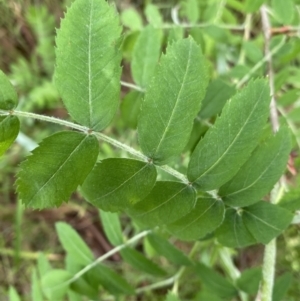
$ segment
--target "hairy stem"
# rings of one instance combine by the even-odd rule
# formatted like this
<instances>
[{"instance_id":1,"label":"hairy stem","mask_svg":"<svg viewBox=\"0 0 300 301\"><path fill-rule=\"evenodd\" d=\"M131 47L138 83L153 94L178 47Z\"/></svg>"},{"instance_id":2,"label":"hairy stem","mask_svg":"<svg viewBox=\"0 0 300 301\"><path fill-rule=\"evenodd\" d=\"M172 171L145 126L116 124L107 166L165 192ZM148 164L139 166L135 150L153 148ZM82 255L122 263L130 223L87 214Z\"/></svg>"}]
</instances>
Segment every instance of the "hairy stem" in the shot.
<instances>
[{"instance_id":1,"label":"hairy stem","mask_svg":"<svg viewBox=\"0 0 300 301\"><path fill-rule=\"evenodd\" d=\"M106 142L112 145L117 148L121 149L130 154L146 162L149 162L149 158L140 152L131 147L112 138L102 133L98 132L90 131L89 127L82 126L78 124L54 117L37 114L28 112L18 111L19 110L6 111L0 110L0 116L7 115L12 115L20 117L31 118L38 120L44 121L57 124L71 128L86 133L91 133L101 140ZM180 180L187 185L189 182L185 175L170 167L170 166L165 165L163 166L156 166L168 173Z\"/></svg>"}]
</instances>

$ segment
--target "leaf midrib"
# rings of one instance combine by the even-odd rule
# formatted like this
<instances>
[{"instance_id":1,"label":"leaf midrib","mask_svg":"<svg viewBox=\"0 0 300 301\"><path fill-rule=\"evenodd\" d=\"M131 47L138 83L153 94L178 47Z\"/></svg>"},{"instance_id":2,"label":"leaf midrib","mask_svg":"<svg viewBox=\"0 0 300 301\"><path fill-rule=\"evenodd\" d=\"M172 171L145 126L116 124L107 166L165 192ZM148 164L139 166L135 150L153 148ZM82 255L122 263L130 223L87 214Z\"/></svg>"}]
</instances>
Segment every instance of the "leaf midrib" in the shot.
<instances>
[{"instance_id":1,"label":"leaf midrib","mask_svg":"<svg viewBox=\"0 0 300 301\"><path fill-rule=\"evenodd\" d=\"M63 164L61 164L57 170L53 174L39 189L31 198L27 205L29 205L40 191L44 189L44 188L57 174L64 166L69 160L70 158L78 149L84 142L87 138L89 136L84 136L82 140L68 156L65 160Z\"/></svg>"},{"instance_id":2,"label":"leaf midrib","mask_svg":"<svg viewBox=\"0 0 300 301\"><path fill-rule=\"evenodd\" d=\"M189 42L189 49L187 66L185 70L185 73L183 79L182 84L178 93L177 100L176 98L174 109L173 109L169 119L162 136L154 152L153 158L154 157L155 157L157 153L161 146L162 142L164 139L169 129L171 121L173 118L173 116L180 101L180 97L184 86L185 86L186 78L190 67L191 57L191 50L192 46L190 40Z\"/></svg>"},{"instance_id":3,"label":"leaf midrib","mask_svg":"<svg viewBox=\"0 0 300 301\"><path fill-rule=\"evenodd\" d=\"M236 136L229 146L227 148L223 154L218 159L214 164L198 177L192 182L194 182L198 181L198 180L209 172L219 164L219 163L223 158L230 150L235 143L235 142L241 135L245 127L248 123L249 120L252 116L257 106L260 101L263 91L264 90L262 90L255 105L252 110L245 122Z\"/></svg>"},{"instance_id":4,"label":"leaf midrib","mask_svg":"<svg viewBox=\"0 0 300 301\"><path fill-rule=\"evenodd\" d=\"M133 175L123 182L117 187L113 190L107 193L106 194L95 199L94 201L98 201L104 198L118 190L128 182L134 177L142 171L147 167L148 167L148 164L144 164L146 165L144 166L136 172Z\"/></svg>"},{"instance_id":5,"label":"leaf midrib","mask_svg":"<svg viewBox=\"0 0 300 301\"><path fill-rule=\"evenodd\" d=\"M88 32L88 73L89 81L88 85L89 93L88 98L89 96L89 115L90 123L89 121L90 127L92 127L92 116L93 112L92 105L92 79L91 56L91 45L92 41L91 40L92 36L91 31L92 33L92 16L94 0L91 0L90 9L90 14Z\"/></svg>"},{"instance_id":6,"label":"leaf midrib","mask_svg":"<svg viewBox=\"0 0 300 301\"><path fill-rule=\"evenodd\" d=\"M225 197L227 198L242 192L248 189L249 189L257 183L269 169L270 167L273 163L278 157L282 150L282 148L280 148L280 149L276 154L272 160L268 165L263 171L258 178L249 185L241 189L229 194L224 196Z\"/></svg>"}]
</instances>

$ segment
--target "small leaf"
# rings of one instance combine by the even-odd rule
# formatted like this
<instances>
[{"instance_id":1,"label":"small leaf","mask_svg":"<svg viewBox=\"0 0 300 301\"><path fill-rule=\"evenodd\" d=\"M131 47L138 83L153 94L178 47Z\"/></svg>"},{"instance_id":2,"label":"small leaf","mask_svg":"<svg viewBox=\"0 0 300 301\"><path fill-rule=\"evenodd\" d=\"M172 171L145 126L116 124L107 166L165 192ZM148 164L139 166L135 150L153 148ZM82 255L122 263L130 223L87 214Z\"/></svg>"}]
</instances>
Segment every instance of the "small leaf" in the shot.
<instances>
[{"instance_id":1,"label":"small leaf","mask_svg":"<svg viewBox=\"0 0 300 301\"><path fill-rule=\"evenodd\" d=\"M145 9L145 13L147 21L152 25L155 27L161 27L163 24L163 19L157 6L150 3L148 3Z\"/></svg>"},{"instance_id":2,"label":"small leaf","mask_svg":"<svg viewBox=\"0 0 300 301\"><path fill-rule=\"evenodd\" d=\"M16 92L9 80L4 73L0 70L0 110L11 110L17 106L18 97Z\"/></svg>"},{"instance_id":3,"label":"small leaf","mask_svg":"<svg viewBox=\"0 0 300 301\"><path fill-rule=\"evenodd\" d=\"M243 219L245 224L249 231L258 242L265 244L269 243L272 239L279 235L282 231L286 229L292 220L293 216L290 212L276 205L266 202L262 201L248 207L243 208Z\"/></svg>"},{"instance_id":4,"label":"small leaf","mask_svg":"<svg viewBox=\"0 0 300 301\"><path fill-rule=\"evenodd\" d=\"M199 12L198 1L196 0L188 0L185 5L186 15L188 19L191 23L196 23L198 21L199 17Z\"/></svg>"},{"instance_id":5,"label":"small leaf","mask_svg":"<svg viewBox=\"0 0 300 301\"><path fill-rule=\"evenodd\" d=\"M20 127L20 123L18 118L15 116L6 115L8 116L0 116L0 156L2 156L15 140L18 135Z\"/></svg>"},{"instance_id":6,"label":"small leaf","mask_svg":"<svg viewBox=\"0 0 300 301\"><path fill-rule=\"evenodd\" d=\"M180 40L168 46L166 55L162 55L159 66L156 69L152 80L147 89L138 122L138 130L139 140L143 153L153 160L156 163L161 164L173 156L179 155L187 143L193 126L193 120L196 116L200 108L201 102L204 96L207 83L207 72L206 63L201 52L201 48L190 38Z\"/></svg>"},{"instance_id":7,"label":"small leaf","mask_svg":"<svg viewBox=\"0 0 300 301\"><path fill-rule=\"evenodd\" d=\"M20 297L15 288L11 286L9 288L9 294L8 292L9 297L9 301L21 301Z\"/></svg>"},{"instance_id":8,"label":"small leaf","mask_svg":"<svg viewBox=\"0 0 300 301\"><path fill-rule=\"evenodd\" d=\"M90 278L97 281L108 291L112 294L115 295L126 294L126 295L130 294L134 294L134 290L128 283L128 282L117 273L111 269L101 264L100 264L88 272Z\"/></svg>"},{"instance_id":9,"label":"small leaf","mask_svg":"<svg viewBox=\"0 0 300 301\"><path fill-rule=\"evenodd\" d=\"M39 276L41 277L46 274L46 273L52 269L52 268L47 258L44 253L39 253L38 260L38 268Z\"/></svg>"},{"instance_id":10,"label":"small leaf","mask_svg":"<svg viewBox=\"0 0 300 301\"><path fill-rule=\"evenodd\" d=\"M40 285L39 278L38 280L37 270L35 269L33 269L31 276L31 300L34 301L43 301L42 291Z\"/></svg>"},{"instance_id":11,"label":"small leaf","mask_svg":"<svg viewBox=\"0 0 300 301\"><path fill-rule=\"evenodd\" d=\"M61 301L67 292L69 287L68 280L72 279L72 274L65 270L57 269L55 269L50 271L43 276L41 280L41 285L45 296L51 300Z\"/></svg>"},{"instance_id":12,"label":"small leaf","mask_svg":"<svg viewBox=\"0 0 300 301\"><path fill-rule=\"evenodd\" d=\"M27 207L38 208L45 208L59 206L64 201L68 201L72 192L76 190L77 186L81 184L92 169L97 159L99 148L98 142L95 136L74 132L68 132L67 131L57 133L43 140L39 147L34 150L31 156L21 164L21 170L18 175L17 185L17 189L23 202Z\"/></svg>"},{"instance_id":13,"label":"small leaf","mask_svg":"<svg viewBox=\"0 0 300 301\"><path fill-rule=\"evenodd\" d=\"M157 265L145 257L144 255L137 251L131 248L126 248L122 250L121 249L120 253L123 259L134 268L141 272L142 272L155 276L159 277L162 276L166 276L166 272Z\"/></svg>"},{"instance_id":14,"label":"small leaf","mask_svg":"<svg viewBox=\"0 0 300 301\"><path fill-rule=\"evenodd\" d=\"M205 119L210 118L220 113L227 100L228 100L233 96L235 92L234 88L223 81L219 79L214 79L216 80L211 81L209 85L208 86L207 91L202 103L201 109L198 115L201 119Z\"/></svg>"},{"instance_id":15,"label":"small leaf","mask_svg":"<svg viewBox=\"0 0 300 301\"><path fill-rule=\"evenodd\" d=\"M155 250L158 254L163 256L169 261L177 265L184 266L188 266L192 264L189 258L178 249L174 246L166 239L162 237L157 234L152 233L147 236L147 239L151 245Z\"/></svg>"},{"instance_id":16,"label":"small leaf","mask_svg":"<svg viewBox=\"0 0 300 301\"><path fill-rule=\"evenodd\" d=\"M179 297L173 293L174 292L169 291L165 300L166 301L180 301Z\"/></svg>"},{"instance_id":17,"label":"small leaf","mask_svg":"<svg viewBox=\"0 0 300 301\"><path fill-rule=\"evenodd\" d=\"M143 21L139 13L133 8L129 8L124 10L123 10L121 14L121 20L123 25L129 28L133 31L137 31L142 30L143 26Z\"/></svg>"},{"instance_id":18,"label":"small leaf","mask_svg":"<svg viewBox=\"0 0 300 301\"><path fill-rule=\"evenodd\" d=\"M237 295L237 292L235 287L228 280L212 269L208 267L201 263L197 263L194 269L201 279L204 285L211 291L218 296L224 298L231 298Z\"/></svg>"},{"instance_id":19,"label":"small leaf","mask_svg":"<svg viewBox=\"0 0 300 301\"><path fill-rule=\"evenodd\" d=\"M283 0L285 1L279 0L272 0L272 6L274 13L276 17L282 24L286 25L291 24L291 23L293 20L295 8L294 4L292 0Z\"/></svg>"},{"instance_id":20,"label":"small leaf","mask_svg":"<svg viewBox=\"0 0 300 301\"><path fill-rule=\"evenodd\" d=\"M158 62L160 54L161 43L162 37L162 33L160 30L153 28L150 24L141 31L141 32L136 42L133 50L131 67L133 79L139 86L143 87L147 86L152 76Z\"/></svg>"},{"instance_id":21,"label":"small leaf","mask_svg":"<svg viewBox=\"0 0 300 301\"><path fill-rule=\"evenodd\" d=\"M238 288L249 294L254 295L258 292L259 286L259 284L261 280L262 275L262 271L261 267L254 267L256 268L252 268L245 270L237 280L236 285L237 283Z\"/></svg>"},{"instance_id":22,"label":"small leaf","mask_svg":"<svg viewBox=\"0 0 300 301\"><path fill-rule=\"evenodd\" d=\"M263 144L258 146L246 163L242 166L238 172L231 180L221 187L218 193L226 204L232 206L246 206L257 202L268 193L279 179L285 170L291 148L291 140L288 129L286 127L282 127L276 136L271 137Z\"/></svg>"},{"instance_id":23,"label":"small leaf","mask_svg":"<svg viewBox=\"0 0 300 301\"><path fill-rule=\"evenodd\" d=\"M138 117L140 110L141 105L144 94L140 92L136 91L130 91L123 99L121 105L121 115L123 120L124 120L126 127L130 127L134 129L136 129L138 121Z\"/></svg>"},{"instance_id":24,"label":"small leaf","mask_svg":"<svg viewBox=\"0 0 300 301\"><path fill-rule=\"evenodd\" d=\"M257 144L260 137L259 133L262 131L269 113L269 107L270 99L268 85L264 80L257 80L249 83L248 86L229 100L223 109L221 116L217 118L214 126L209 129L204 137L198 144L191 157L188 168L188 178L198 188L202 190L212 190L219 187L233 177L239 169L248 158Z\"/></svg>"},{"instance_id":25,"label":"small leaf","mask_svg":"<svg viewBox=\"0 0 300 301\"><path fill-rule=\"evenodd\" d=\"M171 223L179 219L191 211L195 204L196 198L195 190L191 187L185 184L179 182L165 181L161 181L156 183L153 189L147 197L132 207L128 209L127 213L137 221L150 227L153 227Z\"/></svg>"},{"instance_id":26,"label":"small leaf","mask_svg":"<svg viewBox=\"0 0 300 301\"><path fill-rule=\"evenodd\" d=\"M216 230L215 234L218 240L222 245L227 247L234 248L239 247L239 248L255 244L258 242L249 231L246 226L243 219L241 211L239 210L228 208L226 212L224 221L220 227Z\"/></svg>"},{"instance_id":27,"label":"small leaf","mask_svg":"<svg viewBox=\"0 0 300 301\"><path fill-rule=\"evenodd\" d=\"M293 280L293 276L291 273L287 272L282 275L275 280L275 283L273 292L273 296L272 301L280 301L284 300L284 298L290 287Z\"/></svg>"},{"instance_id":28,"label":"small leaf","mask_svg":"<svg viewBox=\"0 0 300 301\"><path fill-rule=\"evenodd\" d=\"M77 263L84 266L89 264L95 259L90 249L75 230L71 226L64 222L57 222L55 225L56 229L60 242L67 253L70 257L74 259Z\"/></svg>"},{"instance_id":29,"label":"small leaf","mask_svg":"<svg viewBox=\"0 0 300 301\"><path fill-rule=\"evenodd\" d=\"M266 0L246 0L245 7L245 11L248 13L253 13L258 11L260 7L265 1Z\"/></svg>"},{"instance_id":30,"label":"small leaf","mask_svg":"<svg viewBox=\"0 0 300 301\"><path fill-rule=\"evenodd\" d=\"M147 195L148 195L155 183L157 175L155 165L131 159L117 158L113 158L111 159L106 159L97 164L87 178L82 186L82 192L85 198L96 207L106 211L116 211L123 210L141 200Z\"/></svg>"},{"instance_id":31,"label":"small leaf","mask_svg":"<svg viewBox=\"0 0 300 301\"><path fill-rule=\"evenodd\" d=\"M95 288L91 286L91 284L87 282L84 278L80 277L80 278L70 284L70 289L75 292L81 295L86 296L93 300L97 299L98 295L99 295L98 288L98 287Z\"/></svg>"},{"instance_id":32,"label":"small leaf","mask_svg":"<svg viewBox=\"0 0 300 301\"><path fill-rule=\"evenodd\" d=\"M69 289L67 294L68 296L68 300L71 301L82 301L82 297L78 294L70 290Z\"/></svg>"},{"instance_id":33,"label":"small leaf","mask_svg":"<svg viewBox=\"0 0 300 301\"><path fill-rule=\"evenodd\" d=\"M100 210L99 210L101 221L105 234L109 241L113 246L117 246L122 244L124 241L123 242L123 237L122 230L119 217L119 214L115 213L107 212Z\"/></svg>"},{"instance_id":34,"label":"small leaf","mask_svg":"<svg viewBox=\"0 0 300 301\"><path fill-rule=\"evenodd\" d=\"M55 83L65 105L68 111L74 120L96 131L102 130L110 123L114 116L119 104L120 82L121 69L120 65L121 59L121 53L119 49L121 28L119 25L119 20L114 7L110 6L105 0L78 0L74 2L61 23L61 28L57 31L56 46L56 60Z\"/></svg>"},{"instance_id":35,"label":"small leaf","mask_svg":"<svg viewBox=\"0 0 300 301\"><path fill-rule=\"evenodd\" d=\"M224 206L223 202L215 199L209 198L198 198L196 205L191 212L186 215L182 218L167 226L167 230L175 236L183 240L196 240L203 237L208 234L215 230L222 222L224 218Z\"/></svg>"}]
</instances>

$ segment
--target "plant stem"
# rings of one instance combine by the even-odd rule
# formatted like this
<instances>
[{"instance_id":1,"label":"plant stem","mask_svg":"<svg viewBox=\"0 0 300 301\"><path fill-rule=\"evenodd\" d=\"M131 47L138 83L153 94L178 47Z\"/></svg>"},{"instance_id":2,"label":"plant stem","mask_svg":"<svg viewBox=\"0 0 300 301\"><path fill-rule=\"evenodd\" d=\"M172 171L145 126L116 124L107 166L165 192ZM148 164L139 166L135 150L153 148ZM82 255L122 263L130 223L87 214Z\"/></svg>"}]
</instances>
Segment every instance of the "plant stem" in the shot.
<instances>
[{"instance_id":1,"label":"plant stem","mask_svg":"<svg viewBox=\"0 0 300 301\"><path fill-rule=\"evenodd\" d=\"M123 244L116 247L111 250L98 258L94 261L86 266L78 272L70 279L66 282L58 286L70 284L77 280L78 279L87 272L102 262L116 253L117 253L123 249L134 243L152 232L152 230L148 230L141 232L136 235Z\"/></svg>"},{"instance_id":2,"label":"plant stem","mask_svg":"<svg viewBox=\"0 0 300 301\"><path fill-rule=\"evenodd\" d=\"M143 92L144 94L145 91L146 90L141 87L136 85L134 85L134 84L122 81L121 80L121 85L125 87L127 87L134 90L141 92Z\"/></svg>"},{"instance_id":3,"label":"plant stem","mask_svg":"<svg viewBox=\"0 0 300 301\"><path fill-rule=\"evenodd\" d=\"M278 131L279 125L278 112L276 106L275 94L274 79L274 74L272 62L272 57L270 48L271 32L271 26L266 6L263 4L260 10L265 43L265 57L268 64L268 73L269 83L271 95L270 116L272 128L274 132ZM262 281L260 286L260 290L256 298L256 301L272 301L274 281L275 276L276 254L276 239L273 240L265 246L263 262L262 275ZM280 181L274 188L271 193L271 200L270 202L275 204L278 200L278 191L282 190L278 188L278 184L280 188Z\"/></svg>"},{"instance_id":4,"label":"plant stem","mask_svg":"<svg viewBox=\"0 0 300 301\"><path fill-rule=\"evenodd\" d=\"M91 133L101 140L106 142L118 148L123 150L128 153L146 162L150 161L148 157L133 148L114 139L102 133L98 132L91 131L88 127L82 126L78 124L54 117L37 114L28 112L18 111L19 110L6 111L0 110L0 116L7 115L12 115L20 117L31 118L52 123L57 124L71 128L86 133ZM170 166L165 165L163 166L156 166L163 170L180 180L186 184L190 183L185 175L170 167Z\"/></svg>"}]
</instances>

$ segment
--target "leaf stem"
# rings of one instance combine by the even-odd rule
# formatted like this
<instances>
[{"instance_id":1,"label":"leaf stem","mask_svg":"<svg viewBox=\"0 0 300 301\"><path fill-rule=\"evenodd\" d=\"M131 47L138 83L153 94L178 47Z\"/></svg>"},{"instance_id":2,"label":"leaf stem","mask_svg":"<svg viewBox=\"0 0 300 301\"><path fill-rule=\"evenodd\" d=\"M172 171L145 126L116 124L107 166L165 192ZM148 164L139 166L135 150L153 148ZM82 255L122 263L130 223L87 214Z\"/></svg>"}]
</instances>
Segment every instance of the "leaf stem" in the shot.
<instances>
[{"instance_id":1,"label":"leaf stem","mask_svg":"<svg viewBox=\"0 0 300 301\"><path fill-rule=\"evenodd\" d=\"M65 285L70 284L77 280L78 279L87 272L102 262L116 253L117 253L123 249L134 243L152 232L152 230L148 230L141 232L136 235L123 244L116 247L110 250L110 251L99 257L94 261L86 266L78 272L70 279L64 283L59 285Z\"/></svg>"},{"instance_id":2,"label":"leaf stem","mask_svg":"<svg viewBox=\"0 0 300 301\"><path fill-rule=\"evenodd\" d=\"M122 81L121 80L121 85L125 87L127 87L134 90L141 92L145 92L145 88L144 90L142 87L135 85L134 84Z\"/></svg>"},{"instance_id":3,"label":"leaf stem","mask_svg":"<svg viewBox=\"0 0 300 301\"><path fill-rule=\"evenodd\" d=\"M149 162L149 158L140 152L131 147L112 138L102 133L98 132L91 131L88 127L82 126L78 124L54 117L42 115L34 113L15 110L9 111L0 110L0 115L12 115L20 117L31 118L52 123L57 124L71 128L86 133L91 133L101 140L106 142L118 148L123 150L128 153L146 162ZM174 169L167 165L161 166L157 165L157 167L165 171L183 182L183 183L188 184L189 182L186 176Z\"/></svg>"}]
</instances>

